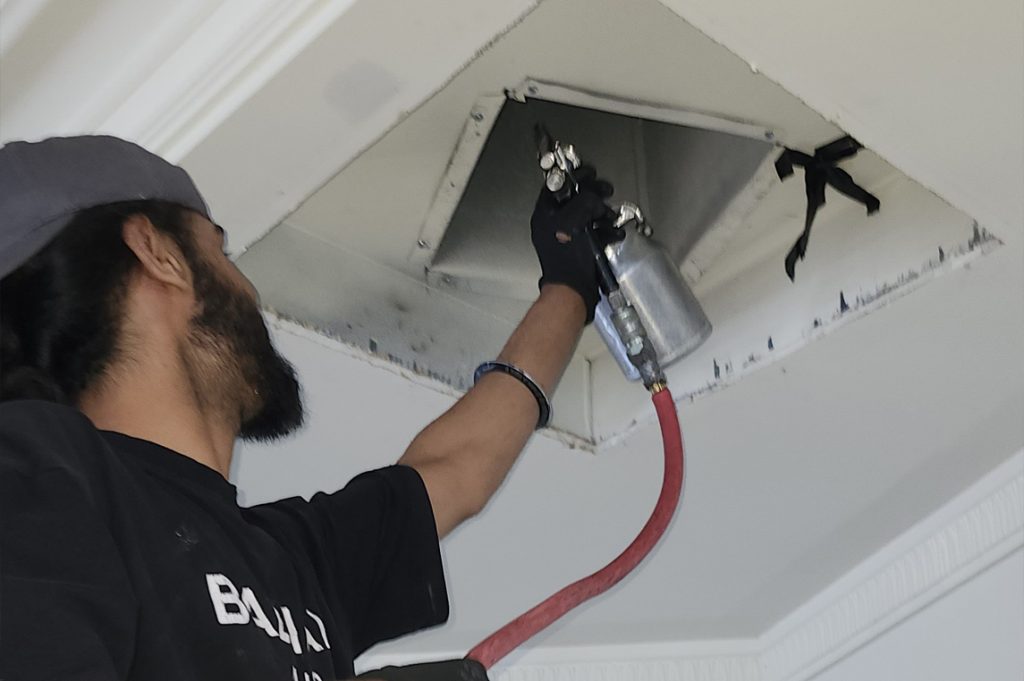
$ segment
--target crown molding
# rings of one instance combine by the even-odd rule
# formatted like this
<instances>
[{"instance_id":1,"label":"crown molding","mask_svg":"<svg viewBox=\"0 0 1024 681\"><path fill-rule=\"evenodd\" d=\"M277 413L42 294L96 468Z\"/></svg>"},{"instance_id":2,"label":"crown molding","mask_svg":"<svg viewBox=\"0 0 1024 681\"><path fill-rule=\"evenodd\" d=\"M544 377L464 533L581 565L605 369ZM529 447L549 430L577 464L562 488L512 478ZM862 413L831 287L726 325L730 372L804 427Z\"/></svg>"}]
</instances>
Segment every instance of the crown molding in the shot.
<instances>
[{"instance_id":1,"label":"crown molding","mask_svg":"<svg viewBox=\"0 0 1024 681\"><path fill-rule=\"evenodd\" d=\"M758 657L754 655L709 655L705 656L667 658L629 658L613 661L599 661L561 662L543 665L515 665L491 674L495 681L580 681L586 679L616 681L762 681Z\"/></svg>"},{"instance_id":2,"label":"crown molding","mask_svg":"<svg viewBox=\"0 0 1024 681\"><path fill-rule=\"evenodd\" d=\"M874 639L1024 545L1024 449L921 522L785 618L761 637L763 681L804 681Z\"/></svg>"},{"instance_id":3,"label":"crown molding","mask_svg":"<svg viewBox=\"0 0 1024 681\"><path fill-rule=\"evenodd\" d=\"M31 87L24 83L5 102L5 139L35 139L60 134L106 133L130 139L175 162L179 162L339 18L358 0L180 0L162 9L159 17L149 17L125 0L106 0L81 7L66 20L80 23L73 41L53 31L53 15L59 7L51 0L0 0L0 55L12 59L11 72L32 75ZM122 35L145 30L145 40L121 41ZM108 45L115 39L122 45L114 62ZM16 56L15 48L30 42L35 49ZM46 61L34 63L40 52L47 55Z\"/></svg>"},{"instance_id":4,"label":"crown molding","mask_svg":"<svg viewBox=\"0 0 1024 681\"><path fill-rule=\"evenodd\" d=\"M511 657L512 662L504 661L488 672L492 681L581 681L593 679L604 681L762 681L756 639L719 641L642 643L599 646L550 646L517 651ZM413 664L426 661L424 654L404 653L373 653L365 655L358 660L357 671L363 672L389 665ZM429 660L455 659L464 654L456 651L430 654Z\"/></svg>"},{"instance_id":5,"label":"crown molding","mask_svg":"<svg viewBox=\"0 0 1024 681\"><path fill-rule=\"evenodd\" d=\"M134 140L173 162L178 162L273 77L352 5L355 0L222 0L198 27L183 36L179 45L134 92L126 96L117 109L98 127Z\"/></svg>"}]
</instances>

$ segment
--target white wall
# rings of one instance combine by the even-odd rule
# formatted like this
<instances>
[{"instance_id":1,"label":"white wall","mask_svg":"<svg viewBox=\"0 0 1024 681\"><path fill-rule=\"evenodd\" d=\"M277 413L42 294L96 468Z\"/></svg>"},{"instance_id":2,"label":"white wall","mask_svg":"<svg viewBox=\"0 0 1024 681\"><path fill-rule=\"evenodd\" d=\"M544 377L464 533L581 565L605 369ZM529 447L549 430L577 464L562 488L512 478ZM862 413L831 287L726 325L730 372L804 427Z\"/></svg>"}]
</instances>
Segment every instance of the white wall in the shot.
<instances>
[{"instance_id":1,"label":"white wall","mask_svg":"<svg viewBox=\"0 0 1024 681\"><path fill-rule=\"evenodd\" d=\"M1004 355L1020 335L991 334L993 314L971 294L972 285L994 273L990 267L979 267L951 275L726 390L680 408L689 453L684 503L663 544L635 576L534 643L540 646L602 646L662 641L753 638L1021 448L1022 379L1009 365L994 374L987 360ZM659 441L654 429L644 429L622 445L598 456L572 450L537 436L488 510L444 543L454 615L450 625L386 646L389 653L459 654L529 605L608 560L631 539L648 513L660 480ZM337 488L358 472L394 461L419 429L451 404L452 400L316 339L286 331L277 335L283 353L296 360L308 391L311 426L293 440L271 447L244 447L234 476L249 503ZM923 357L929 337L942 339L930 360ZM870 352L883 338L887 353ZM871 426L848 428L853 421Z\"/></svg>"},{"instance_id":2,"label":"white wall","mask_svg":"<svg viewBox=\"0 0 1024 681\"><path fill-rule=\"evenodd\" d=\"M1021 681L1024 677L1024 550L1019 549L999 562L816 676L814 681L855 681L896 679L900 680L963 681L970 679L989 681Z\"/></svg>"}]
</instances>

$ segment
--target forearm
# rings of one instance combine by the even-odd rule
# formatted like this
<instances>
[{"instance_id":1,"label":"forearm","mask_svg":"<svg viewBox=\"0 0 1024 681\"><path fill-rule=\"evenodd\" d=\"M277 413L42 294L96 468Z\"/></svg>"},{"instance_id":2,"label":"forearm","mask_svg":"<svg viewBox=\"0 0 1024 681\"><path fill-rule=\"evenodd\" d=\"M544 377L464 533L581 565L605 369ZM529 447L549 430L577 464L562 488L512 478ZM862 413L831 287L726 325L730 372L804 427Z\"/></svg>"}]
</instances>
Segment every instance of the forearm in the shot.
<instances>
[{"instance_id":1,"label":"forearm","mask_svg":"<svg viewBox=\"0 0 1024 681\"><path fill-rule=\"evenodd\" d=\"M497 372L487 374L451 408L421 432L410 445L399 462L417 468L423 478L434 505L439 534L445 534L457 524L480 509L498 488L536 427L540 410L533 396L516 378ZM584 325L586 311L581 297L569 287L555 284L546 286L511 336L499 356L499 360L515 365L537 381L548 396L552 395L574 351ZM439 509L439 501L449 507Z\"/></svg>"}]
</instances>

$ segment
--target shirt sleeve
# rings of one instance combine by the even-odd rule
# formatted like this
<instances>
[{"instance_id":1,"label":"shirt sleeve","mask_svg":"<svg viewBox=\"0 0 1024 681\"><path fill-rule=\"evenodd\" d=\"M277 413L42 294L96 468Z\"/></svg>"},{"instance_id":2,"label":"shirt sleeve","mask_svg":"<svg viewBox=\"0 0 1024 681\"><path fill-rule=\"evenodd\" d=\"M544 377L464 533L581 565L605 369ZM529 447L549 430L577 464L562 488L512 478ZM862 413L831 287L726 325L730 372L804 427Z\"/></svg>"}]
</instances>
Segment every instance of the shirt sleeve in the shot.
<instances>
[{"instance_id":1,"label":"shirt sleeve","mask_svg":"<svg viewBox=\"0 0 1024 681\"><path fill-rule=\"evenodd\" d=\"M0 404L0 679L26 679L110 680L127 678L134 650L137 609L117 548L97 507L84 473L75 464L75 448L84 446L75 431L84 431L83 425L56 405L24 402Z\"/></svg>"},{"instance_id":2,"label":"shirt sleeve","mask_svg":"<svg viewBox=\"0 0 1024 681\"><path fill-rule=\"evenodd\" d=\"M358 475L341 490L331 494L317 493L308 503L300 499L289 499L248 509L258 523L275 535L284 529L290 536L278 538L283 544L299 542L318 571L318 575L335 617L344 617L349 623L355 655L380 642L448 621L448 599L432 507L420 475L411 467L397 465Z\"/></svg>"}]
</instances>

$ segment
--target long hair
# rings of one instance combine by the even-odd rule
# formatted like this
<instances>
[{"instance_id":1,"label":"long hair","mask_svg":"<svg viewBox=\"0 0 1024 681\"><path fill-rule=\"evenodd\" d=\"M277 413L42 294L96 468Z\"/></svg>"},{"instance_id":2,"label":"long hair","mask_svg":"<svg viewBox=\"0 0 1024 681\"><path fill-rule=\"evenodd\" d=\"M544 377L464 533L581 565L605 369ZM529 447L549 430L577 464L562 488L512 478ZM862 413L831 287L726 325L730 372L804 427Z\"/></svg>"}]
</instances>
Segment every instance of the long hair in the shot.
<instances>
[{"instance_id":1,"label":"long hair","mask_svg":"<svg viewBox=\"0 0 1024 681\"><path fill-rule=\"evenodd\" d=\"M122 352L121 337L122 306L129 276L139 261L122 239L122 224L128 216L142 214L176 242L193 270L200 264L184 208L168 202L149 200L112 203L80 211L56 239L0 282L0 401L15 399L42 399L73 405L93 382L102 376Z\"/></svg>"}]
</instances>

